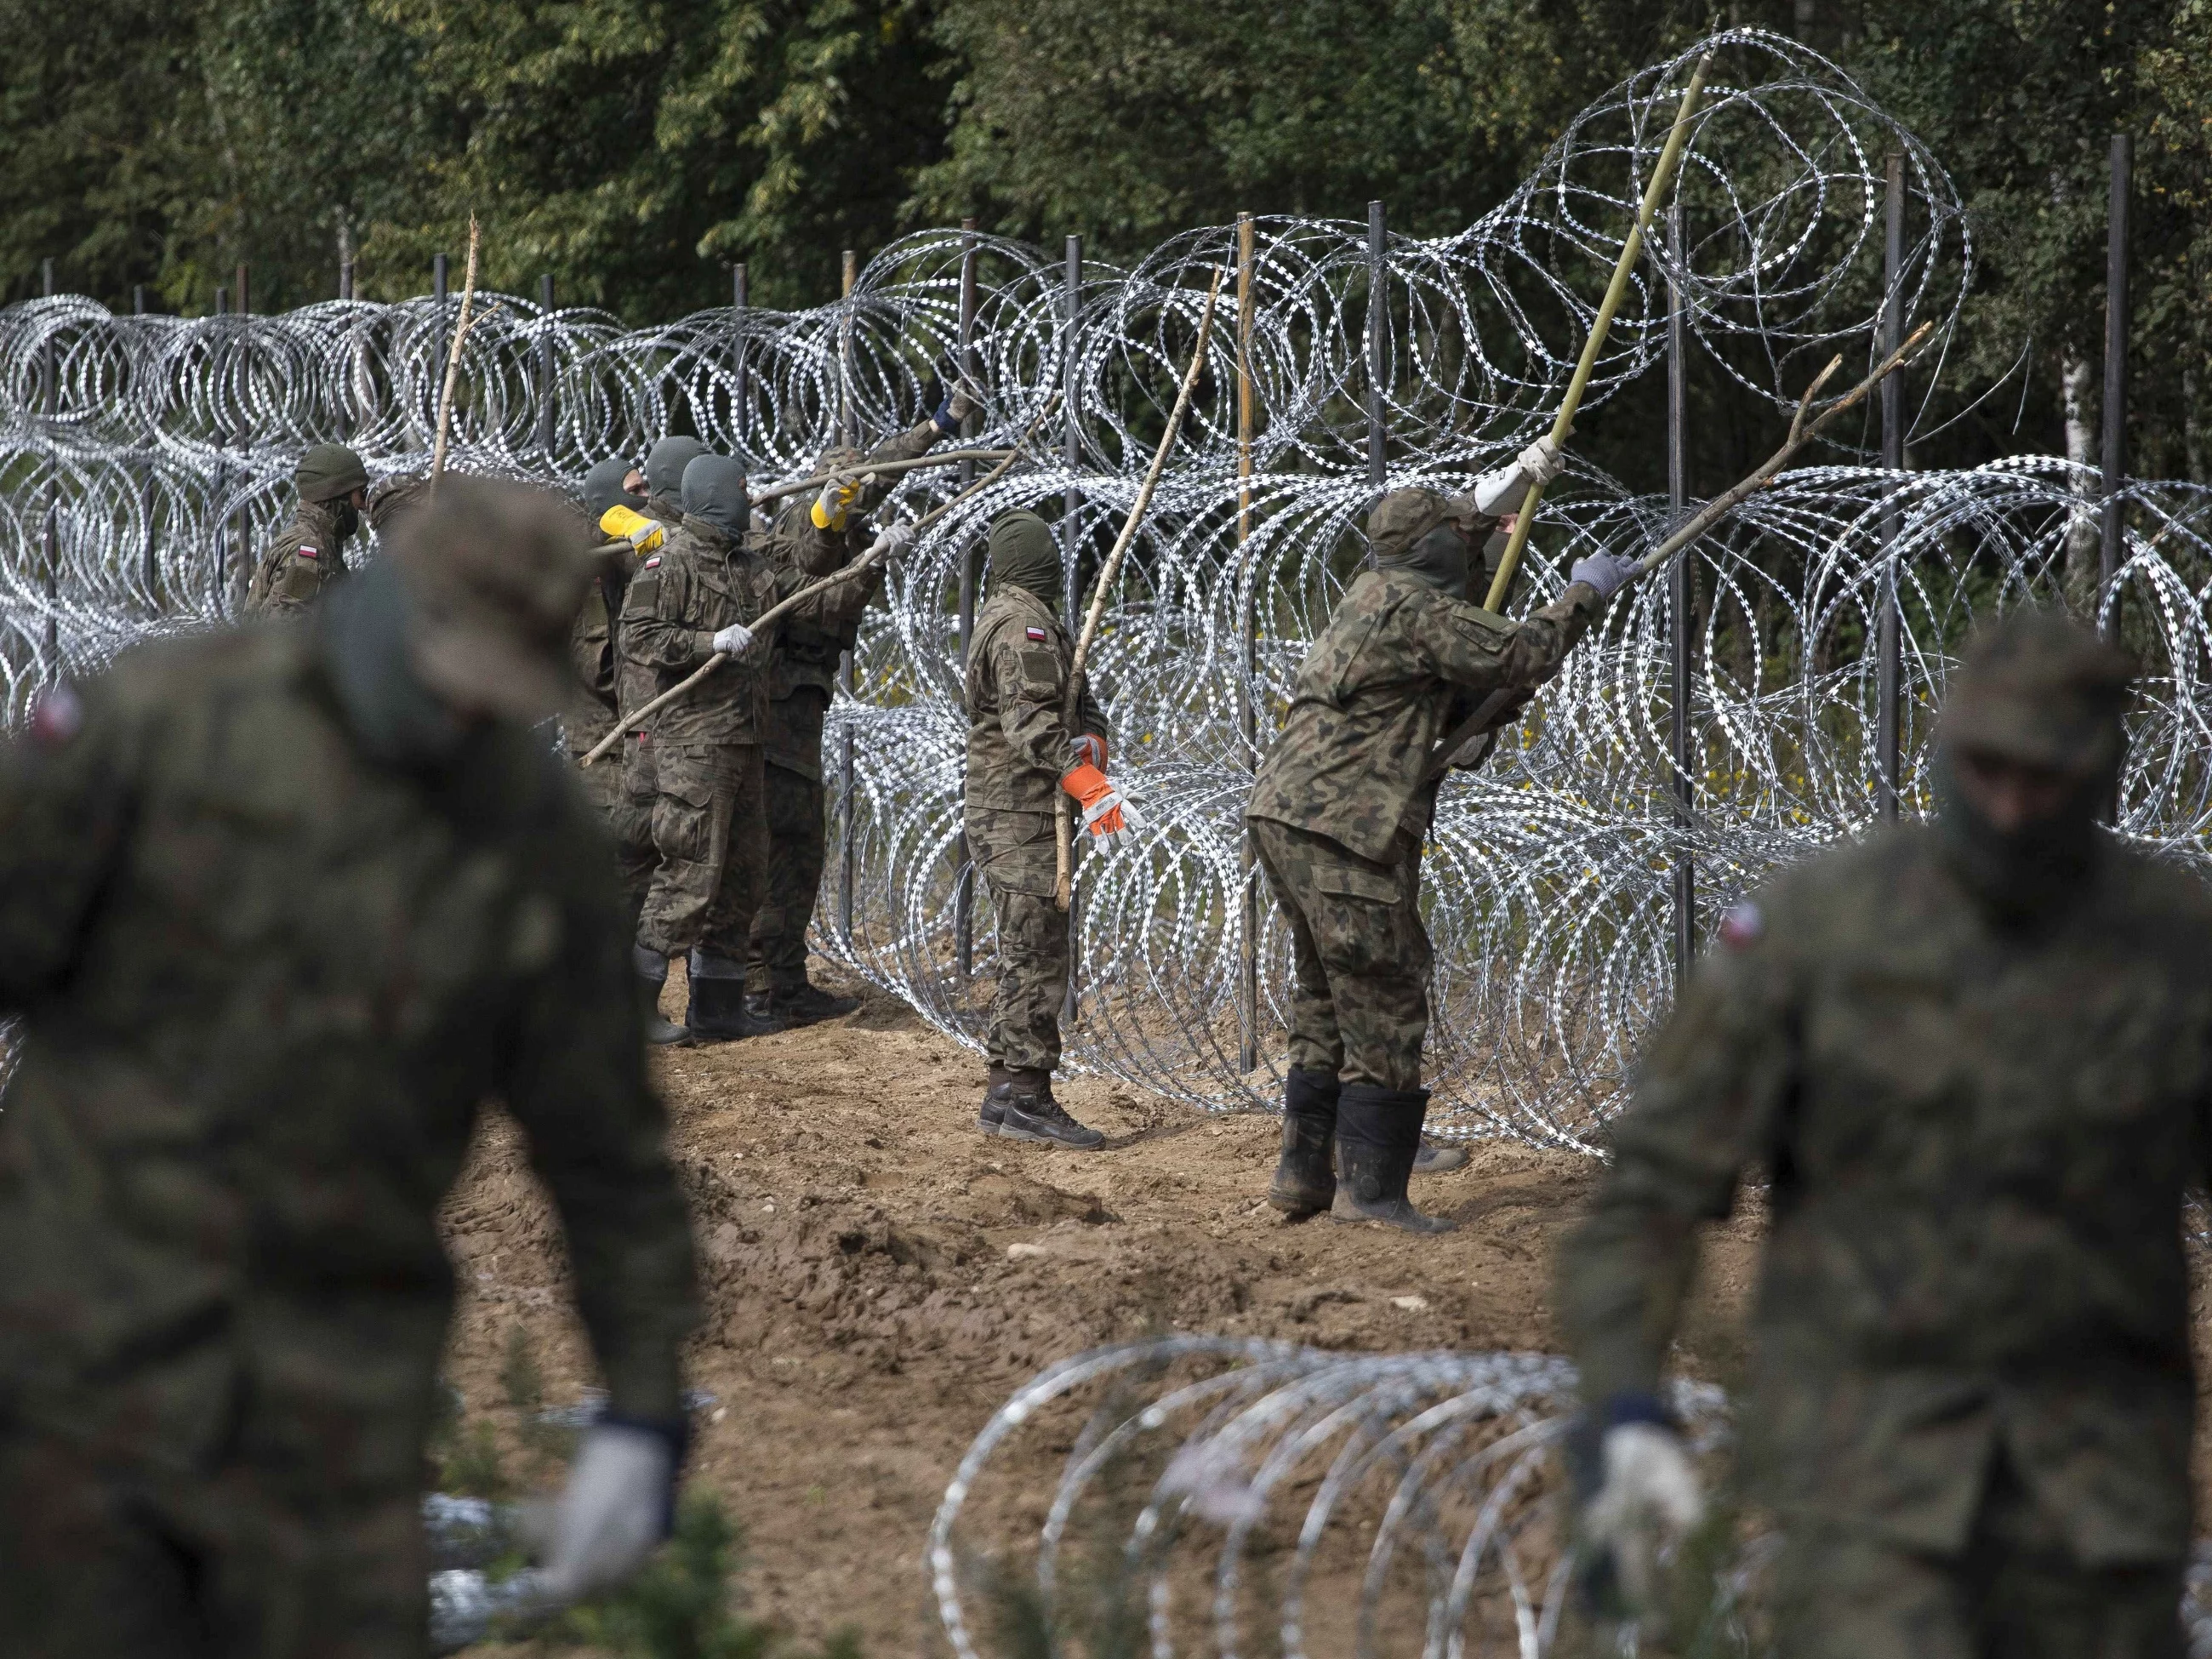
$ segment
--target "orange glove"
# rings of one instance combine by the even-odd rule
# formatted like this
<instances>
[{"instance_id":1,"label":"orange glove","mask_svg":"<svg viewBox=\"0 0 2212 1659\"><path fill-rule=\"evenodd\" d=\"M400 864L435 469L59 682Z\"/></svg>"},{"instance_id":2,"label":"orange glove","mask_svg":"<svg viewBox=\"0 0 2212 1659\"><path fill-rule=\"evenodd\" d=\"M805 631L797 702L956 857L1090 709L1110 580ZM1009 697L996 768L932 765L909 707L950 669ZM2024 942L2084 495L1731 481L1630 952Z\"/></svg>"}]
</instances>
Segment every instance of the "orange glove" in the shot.
<instances>
[{"instance_id":1,"label":"orange glove","mask_svg":"<svg viewBox=\"0 0 2212 1659\"><path fill-rule=\"evenodd\" d=\"M1103 772L1107 763L1107 745L1104 738L1085 732L1071 740L1072 763L1077 766L1088 765Z\"/></svg>"},{"instance_id":2,"label":"orange glove","mask_svg":"<svg viewBox=\"0 0 2212 1659\"><path fill-rule=\"evenodd\" d=\"M1117 844L1118 835L1133 830L1139 820L1133 805L1120 793L1097 768L1086 763L1078 764L1059 780L1061 788L1082 805L1085 823L1091 836L1110 850Z\"/></svg>"}]
</instances>

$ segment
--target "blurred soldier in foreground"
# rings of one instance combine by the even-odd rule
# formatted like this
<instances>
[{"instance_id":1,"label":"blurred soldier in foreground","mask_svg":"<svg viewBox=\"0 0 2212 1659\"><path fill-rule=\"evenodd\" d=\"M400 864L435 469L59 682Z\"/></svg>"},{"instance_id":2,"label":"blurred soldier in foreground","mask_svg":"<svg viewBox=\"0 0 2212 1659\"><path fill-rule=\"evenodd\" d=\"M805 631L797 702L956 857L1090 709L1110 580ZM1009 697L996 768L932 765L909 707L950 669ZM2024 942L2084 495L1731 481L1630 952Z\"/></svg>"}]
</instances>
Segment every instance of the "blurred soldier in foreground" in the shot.
<instances>
[{"instance_id":1,"label":"blurred soldier in foreground","mask_svg":"<svg viewBox=\"0 0 2212 1659\"><path fill-rule=\"evenodd\" d=\"M343 557L343 546L359 530L370 480L357 453L341 444L327 443L313 446L302 455L294 475L298 503L291 523L262 556L250 580L245 610L248 617L277 615L305 611L328 586L349 574Z\"/></svg>"},{"instance_id":2,"label":"blurred soldier in foreground","mask_svg":"<svg viewBox=\"0 0 2212 1659\"><path fill-rule=\"evenodd\" d=\"M989 1072L978 1123L983 1133L1090 1151L1105 1138L1073 1118L1054 1097L1050 1083L1061 1054L1059 1017L1066 996L1070 965L1069 916L1056 904L1056 800L1063 790L1081 804L1091 835L1108 838L1128 827L1123 799L1105 778L1108 726L1085 686L1076 732L1068 731L1062 714L1074 643L1053 608L1062 583L1061 559L1050 527L1033 513L1020 510L1000 516L988 532L988 592L967 657L965 701L969 720L963 824L972 859L994 906L1000 970L988 1043Z\"/></svg>"},{"instance_id":3,"label":"blurred soldier in foreground","mask_svg":"<svg viewBox=\"0 0 2212 1659\"><path fill-rule=\"evenodd\" d=\"M806 1024L849 1013L860 1004L814 986L806 976L806 930L815 909L826 858L826 795L823 775L823 732L842 654L854 647L861 616L883 584L881 567L836 589L836 605L818 623L787 622L774 644L766 669L769 700L765 740L765 811L769 841L763 900L752 921L748 961L749 984L769 994L774 1016L788 1025ZM855 476L828 484L811 502L793 498L779 516L769 556L818 579L862 556L872 538L867 520L897 481ZM972 407L963 392L946 393L932 416L865 455L854 448L833 449L822 457L823 470L917 459L956 431Z\"/></svg>"},{"instance_id":4,"label":"blurred soldier in foreground","mask_svg":"<svg viewBox=\"0 0 2212 1659\"><path fill-rule=\"evenodd\" d=\"M692 1040L729 1040L781 1031L767 988L747 985L745 957L768 856L763 775L763 732L768 707L760 660L769 641L747 626L777 601L809 584L803 572L769 559L748 538L750 507L742 467L734 459L709 454L695 458L684 472L682 527L641 563L632 581L621 625L620 647L628 659L653 673L652 695L671 689L719 653L730 659L694 691L654 715L647 730L657 785L651 829L659 860L640 917L635 963L647 995L657 998L671 955L688 949L690 991L685 1027ZM820 623L841 600L835 588L800 605L789 620Z\"/></svg>"},{"instance_id":5,"label":"blurred soldier in foreground","mask_svg":"<svg viewBox=\"0 0 2212 1659\"><path fill-rule=\"evenodd\" d=\"M49 1659L226 1655L256 1659L377 1659L424 1651L428 1607L419 1491L452 1281L434 1222L488 1096L513 1109L562 1218L580 1310L611 1393L608 1417L586 1433L560 1514L546 1581L566 1596L622 1578L663 1532L684 1428L676 1350L694 1320L691 1249L643 1059L604 833L528 724L559 705L562 647L583 580L567 510L521 488L447 478L436 502L304 628L204 635L139 648L92 683L46 694L22 739L0 752L0 1001L24 1022L0 1132L0 1646Z\"/></svg>"},{"instance_id":6,"label":"blurred soldier in foreground","mask_svg":"<svg viewBox=\"0 0 2212 1659\"><path fill-rule=\"evenodd\" d=\"M1448 498L1421 489L1390 491L1373 508L1366 526L1376 568L1358 576L1304 659L1284 729L1263 760L1246 813L1260 860L1292 933L1295 979L1281 1156L1268 1200L1296 1219L1328 1208L1339 1220L1381 1222L1416 1232L1446 1230L1407 1199L1429 1094L1420 1083L1432 956L1419 907L1419 864L1441 774L1432 758L1440 739L1494 691L1528 691L1550 678L1634 566L1604 554L1578 562L1560 599L1516 623L1466 600L1471 554L1501 513L1559 469L1547 440L1467 496Z\"/></svg>"},{"instance_id":7,"label":"blurred soldier in foreground","mask_svg":"<svg viewBox=\"0 0 2212 1659\"><path fill-rule=\"evenodd\" d=\"M592 526L585 538L599 555L570 637L570 657L575 677L561 720L564 741L572 760L579 761L614 729L620 710L620 659L615 635L637 557L629 536L609 533L600 526L608 510L619 505L642 514L646 501L623 489L628 462L613 459L596 464L586 475L582 493L584 511ZM617 843L623 887L635 923L658 861L650 835L650 796L641 802L627 792L620 753L604 764L578 769L586 796L605 815Z\"/></svg>"},{"instance_id":8,"label":"blurred soldier in foreground","mask_svg":"<svg viewBox=\"0 0 2212 1659\"><path fill-rule=\"evenodd\" d=\"M1605 1549L1632 1606L1646 1595L1657 1534L1697 1517L1698 1483L1659 1397L1660 1372L1695 1265L1698 1224L1727 1216L1746 1171L1766 1172L1771 1208L1742 1452L1750 1496L1776 1512L1788 1540L1776 1578L1778 1651L1796 1659L2172 1656L2183 1651L2177 1616L2191 1531L2190 1283L2181 1235L2185 1187L2204 1177L2212 1101L2212 896L2192 874L2137 854L2097 828L2120 764L2129 665L2094 635L2053 613L2020 610L1988 629L1957 673L1937 731L1936 821L1882 830L1790 870L1732 910L1646 1056L1604 1186L1560 1258L1560 1303L1593 1419L1583 1465L1585 1535Z\"/></svg>"}]
</instances>

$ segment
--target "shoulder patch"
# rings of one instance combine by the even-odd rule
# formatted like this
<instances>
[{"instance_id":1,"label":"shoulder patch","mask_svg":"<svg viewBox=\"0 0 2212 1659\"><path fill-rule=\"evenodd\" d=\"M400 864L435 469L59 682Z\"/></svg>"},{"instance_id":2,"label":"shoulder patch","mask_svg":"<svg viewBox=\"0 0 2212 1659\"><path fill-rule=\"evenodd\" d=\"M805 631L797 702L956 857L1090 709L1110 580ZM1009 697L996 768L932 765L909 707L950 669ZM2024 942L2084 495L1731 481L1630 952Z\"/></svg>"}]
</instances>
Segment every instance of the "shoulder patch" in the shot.
<instances>
[{"instance_id":1,"label":"shoulder patch","mask_svg":"<svg viewBox=\"0 0 2212 1659\"><path fill-rule=\"evenodd\" d=\"M1764 933L1764 917L1759 907L1751 900L1742 900L1731 906L1723 913L1718 930L1721 941L1730 949L1739 951L1747 949L1762 937Z\"/></svg>"},{"instance_id":2,"label":"shoulder patch","mask_svg":"<svg viewBox=\"0 0 2212 1659\"><path fill-rule=\"evenodd\" d=\"M1046 629L1032 626L1025 629L1026 636L1030 641L1042 642L1047 641L1048 636Z\"/></svg>"},{"instance_id":3,"label":"shoulder patch","mask_svg":"<svg viewBox=\"0 0 2212 1659\"><path fill-rule=\"evenodd\" d=\"M656 554L647 558L644 561L642 568L648 570L658 568L661 562L661 556Z\"/></svg>"},{"instance_id":4,"label":"shoulder patch","mask_svg":"<svg viewBox=\"0 0 2212 1659\"><path fill-rule=\"evenodd\" d=\"M304 544L296 550L298 556L310 559L317 559L319 556L318 548Z\"/></svg>"},{"instance_id":5,"label":"shoulder patch","mask_svg":"<svg viewBox=\"0 0 2212 1659\"><path fill-rule=\"evenodd\" d=\"M58 750L70 743L83 727L85 715L82 700L72 686L63 681L41 693L33 705L27 728L30 739L39 748L48 750Z\"/></svg>"}]
</instances>

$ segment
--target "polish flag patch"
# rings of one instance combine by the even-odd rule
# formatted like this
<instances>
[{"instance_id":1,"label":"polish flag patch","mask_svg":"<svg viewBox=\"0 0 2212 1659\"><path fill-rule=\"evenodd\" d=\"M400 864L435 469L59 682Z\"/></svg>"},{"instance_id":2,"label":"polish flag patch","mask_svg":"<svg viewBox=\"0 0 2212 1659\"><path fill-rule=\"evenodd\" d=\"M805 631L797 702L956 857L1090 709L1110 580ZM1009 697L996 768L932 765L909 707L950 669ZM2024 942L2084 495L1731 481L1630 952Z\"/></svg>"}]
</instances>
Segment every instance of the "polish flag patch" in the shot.
<instances>
[{"instance_id":1,"label":"polish flag patch","mask_svg":"<svg viewBox=\"0 0 2212 1659\"><path fill-rule=\"evenodd\" d=\"M659 556L656 555L647 558L642 568L647 569L658 568L661 562Z\"/></svg>"},{"instance_id":2,"label":"polish flag patch","mask_svg":"<svg viewBox=\"0 0 2212 1659\"><path fill-rule=\"evenodd\" d=\"M298 550L299 556L309 559L318 559L319 556L319 550L313 547L302 545Z\"/></svg>"},{"instance_id":3,"label":"polish flag patch","mask_svg":"<svg viewBox=\"0 0 2212 1659\"><path fill-rule=\"evenodd\" d=\"M49 750L64 747L74 739L84 724L84 709L80 697L66 682L58 684L40 695L33 708L27 732L36 746Z\"/></svg>"},{"instance_id":4,"label":"polish flag patch","mask_svg":"<svg viewBox=\"0 0 2212 1659\"><path fill-rule=\"evenodd\" d=\"M1046 641L1048 637L1047 630L1036 627L1029 627L1025 630L1027 637L1030 641L1042 642Z\"/></svg>"},{"instance_id":5,"label":"polish flag patch","mask_svg":"<svg viewBox=\"0 0 2212 1659\"><path fill-rule=\"evenodd\" d=\"M1754 945L1765 933L1765 921L1759 906L1752 901L1744 900L1730 907L1723 913L1719 927L1719 938L1731 950L1742 951Z\"/></svg>"}]
</instances>

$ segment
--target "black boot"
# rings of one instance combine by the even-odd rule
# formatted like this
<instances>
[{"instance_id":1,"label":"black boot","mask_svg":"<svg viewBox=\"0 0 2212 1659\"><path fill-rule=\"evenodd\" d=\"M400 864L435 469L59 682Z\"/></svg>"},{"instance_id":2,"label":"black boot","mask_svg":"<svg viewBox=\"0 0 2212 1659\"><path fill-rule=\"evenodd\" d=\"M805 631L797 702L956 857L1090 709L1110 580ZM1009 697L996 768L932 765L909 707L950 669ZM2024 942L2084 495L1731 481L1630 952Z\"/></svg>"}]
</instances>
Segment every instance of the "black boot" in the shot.
<instances>
[{"instance_id":1,"label":"black boot","mask_svg":"<svg viewBox=\"0 0 2212 1659\"><path fill-rule=\"evenodd\" d=\"M1012 1091L1013 1074L1005 1067L994 1064L988 1067L986 1089L979 1110L977 1127L984 1136L994 1136L1000 1133L1005 1110Z\"/></svg>"},{"instance_id":2,"label":"black boot","mask_svg":"<svg viewBox=\"0 0 2212 1659\"><path fill-rule=\"evenodd\" d=\"M1076 1150L1095 1150L1103 1143L1103 1133L1085 1127L1069 1115L1051 1094L1049 1072L1014 1070L1010 1072L998 1134L1004 1139L1049 1144Z\"/></svg>"},{"instance_id":3,"label":"black boot","mask_svg":"<svg viewBox=\"0 0 2212 1659\"><path fill-rule=\"evenodd\" d=\"M659 1012L659 1001L668 973L667 957L662 953L642 945L634 945L633 963L637 976L647 1042L653 1046L681 1045L690 1041L687 1030L665 1019Z\"/></svg>"},{"instance_id":4,"label":"black boot","mask_svg":"<svg viewBox=\"0 0 2212 1659\"><path fill-rule=\"evenodd\" d=\"M1285 1077L1280 1158L1267 1197L1269 1204L1294 1219L1302 1219L1329 1208L1337 1187L1330 1158L1337 1125L1340 1083L1335 1073L1293 1066Z\"/></svg>"},{"instance_id":5,"label":"black boot","mask_svg":"<svg viewBox=\"0 0 2212 1659\"><path fill-rule=\"evenodd\" d=\"M790 1026L802 1026L843 1017L857 1010L860 1005L860 998L835 995L802 978L795 985L777 987L773 996L774 1014Z\"/></svg>"},{"instance_id":6,"label":"black boot","mask_svg":"<svg viewBox=\"0 0 2212 1659\"><path fill-rule=\"evenodd\" d=\"M787 1028L767 1012L768 996L747 997L744 966L732 958L715 956L695 948L690 952L690 994L685 1022L695 1041L714 1042L737 1040L779 1032Z\"/></svg>"},{"instance_id":7,"label":"black boot","mask_svg":"<svg viewBox=\"0 0 2212 1659\"><path fill-rule=\"evenodd\" d=\"M1339 1182L1330 1212L1337 1221L1372 1221L1414 1233L1437 1233L1452 1230L1452 1222L1421 1214L1407 1199L1407 1184L1418 1150L1428 1091L1394 1091L1365 1085L1345 1085L1340 1096L1336 1137Z\"/></svg>"}]
</instances>

